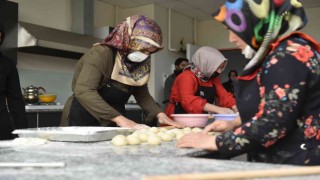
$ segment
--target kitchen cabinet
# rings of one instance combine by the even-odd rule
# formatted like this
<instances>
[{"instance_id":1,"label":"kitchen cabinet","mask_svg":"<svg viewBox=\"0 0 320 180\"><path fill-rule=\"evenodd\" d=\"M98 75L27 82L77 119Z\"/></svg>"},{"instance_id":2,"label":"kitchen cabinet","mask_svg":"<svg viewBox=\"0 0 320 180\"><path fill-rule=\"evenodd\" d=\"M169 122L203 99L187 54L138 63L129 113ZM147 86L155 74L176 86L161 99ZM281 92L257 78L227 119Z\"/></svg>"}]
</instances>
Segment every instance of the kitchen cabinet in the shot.
<instances>
[{"instance_id":1,"label":"kitchen cabinet","mask_svg":"<svg viewBox=\"0 0 320 180\"><path fill-rule=\"evenodd\" d=\"M60 126L60 121L62 114L62 112L30 112L25 116L27 116L28 128L46 127Z\"/></svg>"},{"instance_id":2,"label":"kitchen cabinet","mask_svg":"<svg viewBox=\"0 0 320 180\"><path fill-rule=\"evenodd\" d=\"M26 107L28 123L28 128L45 127L60 126L60 120L62 115L63 105L27 105ZM157 120L151 121L153 122L146 123L146 118L147 114L143 111L139 105L135 104L127 104L125 105L126 111L126 117L140 124L146 124L149 126L157 126Z\"/></svg>"}]
</instances>

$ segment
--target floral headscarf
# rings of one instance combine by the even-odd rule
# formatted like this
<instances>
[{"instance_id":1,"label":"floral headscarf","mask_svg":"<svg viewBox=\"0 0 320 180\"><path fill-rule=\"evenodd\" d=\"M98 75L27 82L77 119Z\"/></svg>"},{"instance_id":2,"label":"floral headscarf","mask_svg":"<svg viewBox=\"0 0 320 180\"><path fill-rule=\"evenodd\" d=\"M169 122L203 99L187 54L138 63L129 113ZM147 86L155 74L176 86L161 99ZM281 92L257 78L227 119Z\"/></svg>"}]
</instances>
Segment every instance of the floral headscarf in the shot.
<instances>
[{"instance_id":1,"label":"floral headscarf","mask_svg":"<svg viewBox=\"0 0 320 180\"><path fill-rule=\"evenodd\" d=\"M224 24L232 31L236 34L252 48L258 52L255 55L245 67L242 75L247 75L252 73L258 67L262 64L264 57L268 54L271 44L279 38L289 35L291 33L304 27L307 22L307 18L301 4L298 0L227 0L225 4L217 12L213 13L214 18L218 21Z\"/></svg>"},{"instance_id":2,"label":"floral headscarf","mask_svg":"<svg viewBox=\"0 0 320 180\"><path fill-rule=\"evenodd\" d=\"M192 63L185 68L185 69L189 69L199 78L203 81L205 82L209 81L209 80L213 74L223 62L227 61L227 59L223 56L221 52L214 48L206 46L199 48L195 53L192 58Z\"/></svg>"},{"instance_id":3,"label":"floral headscarf","mask_svg":"<svg viewBox=\"0 0 320 180\"><path fill-rule=\"evenodd\" d=\"M149 18L142 15L135 15L125 19L124 21L117 25L111 33L107 36L102 44L103 44L116 49L117 51L114 68L112 74L111 79L118 81L122 83L134 86L141 86L147 83L149 79L150 75L150 64L151 66L150 58L140 63L131 62L127 58L129 51L140 51L151 48L156 48L155 52L162 49L162 33L160 28L158 24L153 20Z\"/></svg>"}]
</instances>

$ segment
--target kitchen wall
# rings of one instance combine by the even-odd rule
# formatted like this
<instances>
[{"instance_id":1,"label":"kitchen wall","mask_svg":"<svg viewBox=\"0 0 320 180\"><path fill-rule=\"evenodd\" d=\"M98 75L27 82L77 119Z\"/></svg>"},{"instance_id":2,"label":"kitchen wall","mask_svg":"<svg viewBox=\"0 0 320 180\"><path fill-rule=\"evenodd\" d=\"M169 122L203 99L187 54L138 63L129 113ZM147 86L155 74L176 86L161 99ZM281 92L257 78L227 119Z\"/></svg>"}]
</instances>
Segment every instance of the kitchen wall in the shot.
<instances>
[{"instance_id":1,"label":"kitchen wall","mask_svg":"<svg viewBox=\"0 0 320 180\"><path fill-rule=\"evenodd\" d=\"M149 84L150 92L157 102L161 103L163 99L163 90L164 76L172 73L172 66L176 58L181 57L186 57L185 53L170 51L168 48L168 9L157 5L150 5L133 8L124 9L96 0L94 0L94 27L109 26L114 26L128 16L135 14L142 14L155 19L162 29L164 49L152 56L152 72ZM42 85L50 91L58 92L58 101L64 103L67 97L71 92L71 81L73 74L72 69L77 61L71 59L67 59L23 53L18 53L18 68L20 75L21 83L23 87L32 84L37 85ZM192 43L195 38L195 43L201 46L205 45L214 47L220 49L234 48L234 45L228 42L228 34L222 26L213 20L201 21L196 21L196 36L194 39L194 20L190 18L172 11L171 22L171 49L180 49L180 40L184 37L184 43ZM72 24L72 15L71 11L72 7L71 0L27 0L10 0L19 3L19 21L23 21L50 27L58 29L70 31ZM306 10L309 20L309 24L303 31L308 33L320 41L319 27L316 27L320 13L320 8L310 8ZM47 65L40 62L50 62L55 68L49 70ZM61 67L67 67L68 70L61 71ZM45 77L49 78L49 74L52 81L48 81ZM64 80L63 85L59 79ZM30 69L32 63L35 65Z\"/></svg>"},{"instance_id":2,"label":"kitchen wall","mask_svg":"<svg viewBox=\"0 0 320 180\"><path fill-rule=\"evenodd\" d=\"M74 66L77 61L65 58L54 57L50 56L39 55L27 53L18 53L18 59L19 63L17 65L20 77L20 81L21 87L26 87L31 85L36 86L40 86L46 89L47 93L57 94L57 98L56 102L64 104L66 100L72 93L71 88L71 84L73 76Z\"/></svg>"},{"instance_id":3,"label":"kitchen wall","mask_svg":"<svg viewBox=\"0 0 320 180\"><path fill-rule=\"evenodd\" d=\"M150 92L157 102L161 103L163 98L163 89L164 75L172 74L172 65L177 57L185 57L185 53L174 52L168 51L168 9L159 6L151 5L143 6L135 8L121 9L97 0L94 0L94 27L109 26L114 26L128 16L135 14L142 14L154 19L158 22L163 32L164 50L152 56L152 74L149 83ZM54 57L45 57L33 54L23 53L19 53L18 66L22 88L31 84L44 86L49 91L57 91L60 103L64 103L67 97L71 92L71 81L73 74L72 70L60 72L59 67L69 66L72 67L77 62L71 59L63 59L58 60ZM32 0L28 1L18 0L11 0L19 4L19 21L23 21L64 30L70 31L71 27L71 0L59 0L55 1L47 0ZM184 37L185 42L191 42L193 39L193 19L187 17L179 14L172 11L172 20L171 25L173 26L172 37L177 37L172 42L172 48L180 49L180 37ZM48 66L39 62L50 62L55 64L56 68L48 70ZM51 75L51 83L46 80L47 75ZM63 78L64 82L63 86L59 80ZM37 66L30 67L32 63ZM58 86L51 86L56 83ZM54 87L59 87L59 91Z\"/></svg>"}]
</instances>

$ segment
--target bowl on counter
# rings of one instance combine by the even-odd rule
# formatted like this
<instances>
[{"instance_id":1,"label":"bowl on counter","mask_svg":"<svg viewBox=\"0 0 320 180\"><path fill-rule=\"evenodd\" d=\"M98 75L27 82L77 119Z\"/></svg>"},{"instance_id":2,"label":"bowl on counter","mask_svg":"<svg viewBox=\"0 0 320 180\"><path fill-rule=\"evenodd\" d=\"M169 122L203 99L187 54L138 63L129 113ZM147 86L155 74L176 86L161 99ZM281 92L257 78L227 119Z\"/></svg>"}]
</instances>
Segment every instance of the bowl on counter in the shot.
<instances>
[{"instance_id":1,"label":"bowl on counter","mask_svg":"<svg viewBox=\"0 0 320 180\"><path fill-rule=\"evenodd\" d=\"M50 94L46 93L44 94L40 94L39 97L39 102L44 103L51 103L55 102L55 101L57 97L57 95L55 94Z\"/></svg>"},{"instance_id":2,"label":"bowl on counter","mask_svg":"<svg viewBox=\"0 0 320 180\"><path fill-rule=\"evenodd\" d=\"M231 121L233 120L238 116L240 115L237 113L235 114L212 114L212 115L214 118L214 120L222 120Z\"/></svg>"},{"instance_id":3,"label":"bowl on counter","mask_svg":"<svg viewBox=\"0 0 320 180\"><path fill-rule=\"evenodd\" d=\"M172 114L171 116L173 117L175 121L180 123L189 127L205 127L207 125L208 119L211 115L209 114Z\"/></svg>"}]
</instances>

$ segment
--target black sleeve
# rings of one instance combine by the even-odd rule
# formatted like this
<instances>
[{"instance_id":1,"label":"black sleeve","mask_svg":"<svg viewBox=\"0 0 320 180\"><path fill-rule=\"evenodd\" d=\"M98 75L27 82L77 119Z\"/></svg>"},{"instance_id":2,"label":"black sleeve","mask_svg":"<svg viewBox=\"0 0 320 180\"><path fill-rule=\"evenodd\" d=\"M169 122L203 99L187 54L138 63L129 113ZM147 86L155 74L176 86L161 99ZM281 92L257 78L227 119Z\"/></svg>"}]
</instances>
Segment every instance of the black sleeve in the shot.
<instances>
[{"instance_id":1,"label":"black sleeve","mask_svg":"<svg viewBox=\"0 0 320 180\"><path fill-rule=\"evenodd\" d=\"M251 151L261 147L268 148L272 146L289 133L296 125L299 113L302 111L306 97L310 75L313 73L311 64L316 64L311 61L317 61L315 57L311 56L301 60L294 52L290 51L291 46L283 42L275 51L268 55L256 79L259 85L261 100L259 106L259 111L249 121L233 131L231 131L217 137L216 142L220 153L224 154L228 156L232 156ZM310 54L314 54L311 49Z\"/></svg>"},{"instance_id":2,"label":"black sleeve","mask_svg":"<svg viewBox=\"0 0 320 180\"><path fill-rule=\"evenodd\" d=\"M25 111L25 103L24 103L20 85L20 82L18 72L16 66L12 60L8 59L6 59L7 63L8 63L9 75L7 81L7 87L6 92L5 90L8 106L8 108L12 117L14 121L14 124L16 129L25 128L27 127L27 123Z\"/></svg>"}]
</instances>

